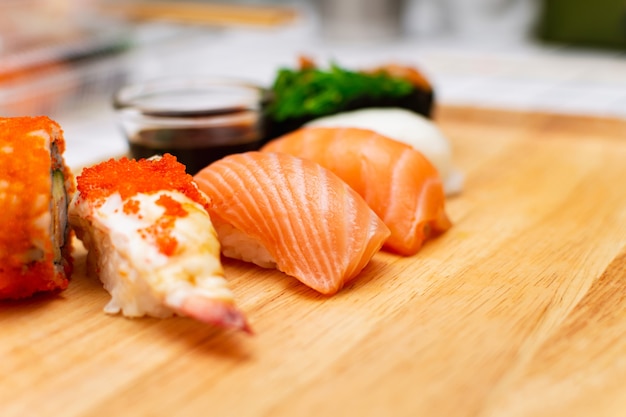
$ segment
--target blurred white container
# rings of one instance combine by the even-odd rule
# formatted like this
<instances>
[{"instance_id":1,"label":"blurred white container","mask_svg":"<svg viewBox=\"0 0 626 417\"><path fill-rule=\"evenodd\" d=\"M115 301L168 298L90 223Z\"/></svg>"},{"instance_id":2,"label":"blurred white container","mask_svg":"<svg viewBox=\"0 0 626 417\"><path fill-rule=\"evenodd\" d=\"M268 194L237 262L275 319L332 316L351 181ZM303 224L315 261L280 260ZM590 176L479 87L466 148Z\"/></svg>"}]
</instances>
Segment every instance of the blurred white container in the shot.
<instances>
[{"instance_id":1,"label":"blurred white container","mask_svg":"<svg viewBox=\"0 0 626 417\"><path fill-rule=\"evenodd\" d=\"M531 35L538 16L541 4L539 0L412 0L411 6L408 11L409 31L419 37L445 36L469 42L506 43L527 40Z\"/></svg>"},{"instance_id":2,"label":"blurred white container","mask_svg":"<svg viewBox=\"0 0 626 417\"><path fill-rule=\"evenodd\" d=\"M407 0L314 0L314 6L320 20L320 29L324 38L342 41L386 41L398 38L404 34L405 28L403 18L406 7Z\"/></svg>"}]
</instances>

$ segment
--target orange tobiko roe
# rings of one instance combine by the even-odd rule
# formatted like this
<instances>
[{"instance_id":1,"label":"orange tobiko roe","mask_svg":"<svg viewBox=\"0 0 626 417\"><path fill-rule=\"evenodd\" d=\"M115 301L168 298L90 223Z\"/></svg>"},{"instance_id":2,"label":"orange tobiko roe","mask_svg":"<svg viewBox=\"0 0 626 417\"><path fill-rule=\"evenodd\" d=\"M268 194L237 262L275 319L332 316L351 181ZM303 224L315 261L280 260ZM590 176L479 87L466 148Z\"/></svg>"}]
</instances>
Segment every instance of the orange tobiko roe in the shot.
<instances>
[{"instance_id":1,"label":"orange tobiko roe","mask_svg":"<svg viewBox=\"0 0 626 417\"><path fill-rule=\"evenodd\" d=\"M138 200L130 199L124 203L123 210L126 214L138 214L140 209L140 204Z\"/></svg>"},{"instance_id":2,"label":"orange tobiko roe","mask_svg":"<svg viewBox=\"0 0 626 417\"><path fill-rule=\"evenodd\" d=\"M89 168L85 168L77 180L81 199L90 200L97 206L103 204L105 199L115 193L119 193L124 204L123 209L126 214L134 214L140 216L139 201L132 198L138 194L151 194L164 191L178 191L208 210L208 201L196 186L191 175L186 173L185 166L177 161L176 157L170 154L165 154L159 159L143 159L137 160L124 157L118 160L112 159ZM155 223L148 227L140 230L142 237L152 239L161 253L167 256L173 255L178 247L178 243L174 236L170 233L174 226L176 218L186 217L188 213L181 203L166 195L161 195L155 203L165 208L165 212Z\"/></svg>"},{"instance_id":3,"label":"orange tobiko roe","mask_svg":"<svg viewBox=\"0 0 626 417\"><path fill-rule=\"evenodd\" d=\"M188 213L184 208L182 204L174 199L167 195L161 195L157 201L156 204L161 206L165 208L165 215L179 217L185 217Z\"/></svg>"},{"instance_id":4,"label":"orange tobiko roe","mask_svg":"<svg viewBox=\"0 0 626 417\"><path fill-rule=\"evenodd\" d=\"M172 256L175 252L178 246L178 240L169 232L174 227L175 219L174 217L163 215L152 225L144 229L140 230L144 238L150 236L154 241L158 248L159 252L167 256Z\"/></svg>"},{"instance_id":5,"label":"orange tobiko roe","mask_svg":"<svg viewBox=\"0 0 626 417\"><path fill-rule=\"evenodd\" d=\"M165 211L163 215L156 223L145 229L147 233L151 234L158 247L160 252L167 256L172 256L175 252L178 246L178 242L168 231L174 227L175 217L184 217L188 215L182 204L167 195L162 195L155 203L165 208Z\"/></svg>"},{"instance_id":6,"label":"orange tobiko roe","mask_svg":"<svg viewBox=\"0 0 626 417\"><path fill-rule=\"evenodd\" d=\"M82 198L102 203L104 199L115 193L119 193L123 201L139 193L151 194L162 191L178 191L207 209L209 204L196 186L191 175L187 174L185 166L177 161L176 157L170 154L165 154L159 159L143 159L137 160L124 157L119 159L112 159L84 169L77 179L77 188Z\"/></svg>"}]
</instances>

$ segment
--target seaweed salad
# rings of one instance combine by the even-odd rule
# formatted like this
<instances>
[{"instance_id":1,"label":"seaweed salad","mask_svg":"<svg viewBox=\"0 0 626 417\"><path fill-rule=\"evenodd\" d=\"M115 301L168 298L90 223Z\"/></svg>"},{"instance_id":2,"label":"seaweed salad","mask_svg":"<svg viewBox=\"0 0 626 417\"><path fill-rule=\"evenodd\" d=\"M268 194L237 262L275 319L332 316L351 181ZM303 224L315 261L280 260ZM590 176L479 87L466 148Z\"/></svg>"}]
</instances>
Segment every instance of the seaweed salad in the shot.
<instances>
[{"instance_id":1,"label":"seaweed salad","mask_svg":"<svg viewBox=\"0 0 626 417\"><path fill-rule=\"evenodd\" d=\"M300 127L311 120L336 113L370 107L397 107L412 110L427 117L431 116L434 98L433 90L427 79L418 71L411 67L391 64L368 70L350 70L333 63L326 69L317 67L310 59L300 58L300 68L283 68L279 69L270 89L264 108L265 140L269 140Z\"/></svg>"}]
</instances>

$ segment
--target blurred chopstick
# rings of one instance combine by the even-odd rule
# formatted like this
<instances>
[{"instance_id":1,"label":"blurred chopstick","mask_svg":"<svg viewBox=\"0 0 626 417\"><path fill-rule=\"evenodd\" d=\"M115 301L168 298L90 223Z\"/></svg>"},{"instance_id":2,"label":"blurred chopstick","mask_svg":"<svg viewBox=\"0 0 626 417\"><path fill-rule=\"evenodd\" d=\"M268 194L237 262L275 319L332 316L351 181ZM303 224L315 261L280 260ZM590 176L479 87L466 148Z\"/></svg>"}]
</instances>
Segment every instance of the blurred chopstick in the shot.
<instances>
[{"instance_id":1,"label":"blurred chopstick","mask_svg":"<svg viewBox=\"0 0 626 417\"><path fill-rule=\"evenodd\" d=\"M234 5L210 3L184 2L154 2L141 1L128 3L114 2L102 5L102 11L123 18L135 21L166 20L181 23L203 24L223 26L240 25L263 26L274 26L288 23L296 17L296 11L288 7L270 6Z\"/></svg>"}]
</instances>

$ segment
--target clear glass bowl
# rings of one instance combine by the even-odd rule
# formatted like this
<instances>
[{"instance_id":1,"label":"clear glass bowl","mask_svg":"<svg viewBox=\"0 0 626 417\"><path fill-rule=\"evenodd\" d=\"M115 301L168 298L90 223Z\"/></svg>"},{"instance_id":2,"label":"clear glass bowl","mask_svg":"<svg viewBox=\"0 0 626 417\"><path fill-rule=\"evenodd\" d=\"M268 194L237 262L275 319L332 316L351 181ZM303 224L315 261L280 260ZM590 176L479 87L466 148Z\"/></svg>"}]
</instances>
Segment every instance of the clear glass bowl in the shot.
<instances>
[{"instance_id":1,"label":"clear glass bowl","mask_svg":"<svg viewBox=\"0 0 626 417\"><path fill-rule=\"evenodd\" d=\"M194 174L211 163L229 154L259 149L263 137L262 112L265 91L262 87L242 80L223 78L191 78L167 78L147 81L125 86L114 95L113 104L121 127L128 141L131 155L136 158L144 158L169 152L186 166L189 173Z\"/></svg>"}]
</instances>

